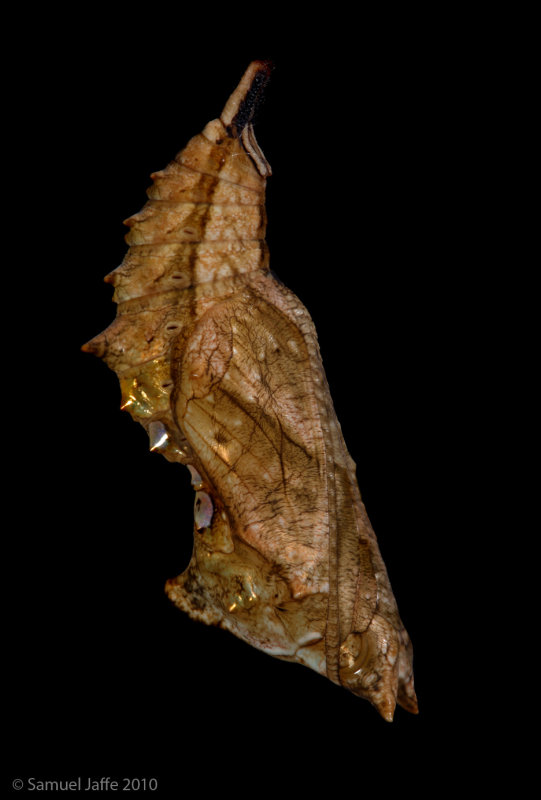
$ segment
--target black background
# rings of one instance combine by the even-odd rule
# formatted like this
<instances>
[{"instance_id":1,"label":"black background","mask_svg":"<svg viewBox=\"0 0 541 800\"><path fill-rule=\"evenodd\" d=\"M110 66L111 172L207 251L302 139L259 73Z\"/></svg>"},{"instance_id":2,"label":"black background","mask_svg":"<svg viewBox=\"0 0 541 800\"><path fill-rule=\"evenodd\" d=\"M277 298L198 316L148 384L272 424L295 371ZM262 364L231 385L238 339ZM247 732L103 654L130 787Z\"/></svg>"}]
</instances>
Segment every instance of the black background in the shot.
<instances>
[{"instance_id":1,"label":"black background","mask_svg":"<svg viewBox=\"0 0 541 800\"><path fill-rule=\"evenodd\" d=\"M14 365L4 396L10 453L8 545L7 723L12 776L65 779L75 776L158 777L160 788L178 794L195 775L202 790L272 787L274 793L312 789L330 775L338 795L380 787L386 797L403 785L419 789L462 780L478 758L479 704L487 700L470 679L474 667L463 662L467 599L473 579L460 554L465 497L461 494L460 413L469 382L457 364L476 253L468 239L475 215L477 126L485 98L485 73L466 20L458 33L440 20L383 18L348 31L348 20L271 40L227 30L210 42L203 17L196 26L178 14L113 27L107 17L81 16L41 40L38 19L31 39L19 34L18 59L6 88L14 157L4 166L15 213L6 242L5 296L17 306L17 324L5 330L5 348ZM113 321L112 289L101 279L124 258L124 219L142 207L151 172L161 168L220 111L252 58L272 58L276 66L256 126L257 138L274 172L268 183L268 237L273 271L301 298L314 319L335 406L403 618L414 644L419 717L398 709L390 726L371 706L304 668L272 659L222 631L195 623L171 605L162 590L166 579L182 572L190 558L193 497L187 471L149 452L145 431L119 410L118 378L96 359L79 351L81 345ZM221 18L208 14L214 34L223 32Z\"/></svg>"}]
</instances>

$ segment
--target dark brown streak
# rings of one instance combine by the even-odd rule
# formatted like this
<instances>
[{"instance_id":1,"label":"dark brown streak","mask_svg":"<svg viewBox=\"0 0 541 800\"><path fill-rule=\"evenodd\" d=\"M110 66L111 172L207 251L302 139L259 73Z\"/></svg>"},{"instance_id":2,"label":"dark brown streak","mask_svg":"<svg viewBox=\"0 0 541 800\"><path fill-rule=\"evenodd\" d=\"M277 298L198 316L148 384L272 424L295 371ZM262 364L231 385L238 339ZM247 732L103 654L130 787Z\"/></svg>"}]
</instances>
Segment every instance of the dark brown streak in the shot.
<instances>
[{"instance_id":1,"label":"dark brown streak","mask_svg":"<svg viewBox=\"0 0 541 800\"><path fill-rule=\"evenodd\" d=\"M217 424L229 434L229 441L233 440L237 442L241 445L243 452L241 455L245 454L246 449L242 441L235 436L228 428L209 412L208 407L200 402L199 402L197 398L192 398L191 402L192 402L204 413L209 417L213 424ZM257 459L261 465L263 470L266 468L266 465L258 459ZM252 457L254 457L253 453L250 453ZM235 463L239 460L238 458Z\"/></svg>"},{"instance_id":2,"label":"dark brown streak","mask_svg":"<svg viewBox=\"0 0 541 800\"><path fill-rule=\"evenodd\" d=\"M272 448L276 453L278 457L281 457L281 453L276 444L265 430L258 419L254 417L238 399L232 393L221 386L220 389L244 414L250 418L256 427L260 429L262 433L268 441ZM270 415L266 416L271 419Z\"/></svg>"},{"instance_id":3,"label":"dark brown streak","mask_svg":"<svg viewBox=\"0 0 541 800\"><path fill-rule=\"evenodd\" d=\"M204 439L192 425L188 422L186 424L207 447L212 450L214 456L224 464L228 469L228 473L230 470L230 466L227 462L219 453L216 449L212 447L208 441ZM239 475L236 471L235 474L241 484L246 488L247 494L251 497L255 499L254 495L250 490L248 486Z\"/></svg>"}]
</instances>

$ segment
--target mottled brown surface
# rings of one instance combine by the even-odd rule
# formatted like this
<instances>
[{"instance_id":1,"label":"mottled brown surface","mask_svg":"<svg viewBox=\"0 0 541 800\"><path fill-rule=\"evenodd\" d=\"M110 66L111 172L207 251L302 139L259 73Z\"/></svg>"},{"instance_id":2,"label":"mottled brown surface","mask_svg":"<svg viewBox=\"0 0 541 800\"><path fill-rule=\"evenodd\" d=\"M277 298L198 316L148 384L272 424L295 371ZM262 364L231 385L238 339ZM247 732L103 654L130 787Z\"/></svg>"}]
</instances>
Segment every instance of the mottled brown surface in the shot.
<instances>
[{"instance_id":1,"label":"mottled brown surface","mask_svg":"<svg viewBox=\"0 0 541 800\"><path fill-rule=\"evenodd\" d=\"M251 98L269 69L263 62L253 62L220 117L208 124L164 170L155 174L144 209L128 220L130 249L122 265L106 279L114 285L119 314L110 327L84 347L103 358L121 379L123 407L153 435L165 434L154 446L170 460L191 465L196 472L194 487L212 499L210 520L195 532L193 559L185 573L167 583L170 599L196 619L225 627L256 647L278 657L303 663L372 702L386 719L392 719L396 700L409 711L417 712L413 683L411 644L401 622L377 543L358 492L354 465L346 449L325 378L313 323L301 302L269 273L265 234L264 190L270 169L255 140L251 123Z\"/></svg>"}]
</instances>

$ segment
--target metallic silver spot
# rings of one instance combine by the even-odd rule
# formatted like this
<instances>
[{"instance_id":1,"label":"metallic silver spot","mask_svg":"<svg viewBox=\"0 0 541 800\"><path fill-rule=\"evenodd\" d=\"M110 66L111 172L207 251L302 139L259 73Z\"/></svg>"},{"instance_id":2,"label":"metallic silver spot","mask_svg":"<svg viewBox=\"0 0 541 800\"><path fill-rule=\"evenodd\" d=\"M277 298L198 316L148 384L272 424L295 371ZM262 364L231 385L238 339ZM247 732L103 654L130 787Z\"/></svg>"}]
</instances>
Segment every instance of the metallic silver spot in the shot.
<instances>
[{"instance_id":1,"label":"metallic silver spot","mask_svg":"<svg viewBox=\"0 0 541 800\"><path fill-rule=\"evenodd\" d=\"M210 526L212 519L214 510L211 498L207 493L200 491L196 492L194 508L194 514L195 528L199 531Z\"/></svg>"},{"instance_id":2,"label":"metallic silver spot","mask_svg":"<svg viewBox=\"0 0 541 800\"><path fill-rule=\"evenodd\" d=\"M167 430L164 424L159 421L154 421L149 424L148 428L149 442L151 451L162 449L166 447L169 441L169 438Z\"/></svg>"}]
</instances>

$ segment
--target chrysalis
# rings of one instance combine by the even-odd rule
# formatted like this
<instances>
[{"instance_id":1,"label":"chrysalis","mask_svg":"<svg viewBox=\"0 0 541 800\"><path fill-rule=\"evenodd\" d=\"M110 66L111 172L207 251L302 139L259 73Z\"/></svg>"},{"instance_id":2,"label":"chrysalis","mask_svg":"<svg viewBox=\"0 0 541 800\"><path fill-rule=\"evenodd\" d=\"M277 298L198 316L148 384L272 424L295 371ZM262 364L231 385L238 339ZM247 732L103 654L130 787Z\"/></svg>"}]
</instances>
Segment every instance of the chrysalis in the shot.
<instances>
[{"instance_id":1,"label":"chrysalis","mask_svg":"<svg viewBox=\"0 0 541 800\"><path fill-rule=\"evenodd\" d=\"M269 63L253 61L219 117L208 124L163 171L155 173L143 210L127 220L129 250L121 266L105 278L114 285L118 312L115 322L82 348L103 358L120 378L123 408L147 429L151 449L190 468L195 495L193 556L185 573L167 582L166 591L173 602L196 620L221 626L268 654L305 665L372 702L386 720L392 720L396 702L416 714L411 642L402 624L374 534L359 495L354 464L347 451L333 407L311 318L296 296L271 276L265 240L264 183L272 172L254 137L252 117L270 73Z\"/></svg>"}]
</instances>

